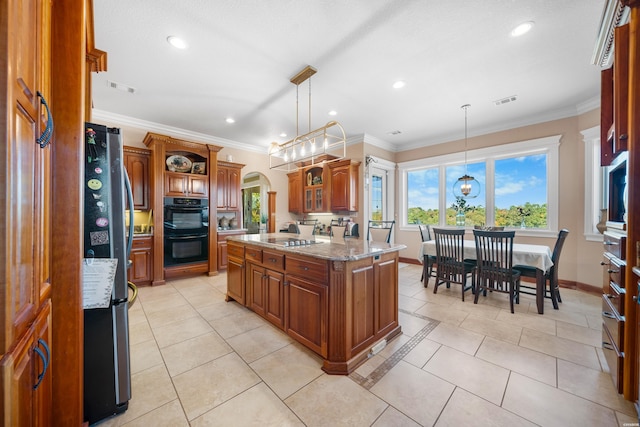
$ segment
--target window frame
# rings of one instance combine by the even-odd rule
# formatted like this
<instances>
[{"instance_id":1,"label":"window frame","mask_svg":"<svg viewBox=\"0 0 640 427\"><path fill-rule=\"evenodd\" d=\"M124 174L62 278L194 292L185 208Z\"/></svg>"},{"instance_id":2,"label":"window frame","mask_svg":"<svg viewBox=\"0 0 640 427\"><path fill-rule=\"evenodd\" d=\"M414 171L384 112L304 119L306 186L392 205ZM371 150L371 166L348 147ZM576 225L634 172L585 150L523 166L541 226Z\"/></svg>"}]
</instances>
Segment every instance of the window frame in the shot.
<instances>
[{"instance_id":1,"label":"window frame","mask_svg":"<svg viewBox=\"0 0 640 427\"><path fill-rule=\"evenodd\" d=\"M607 208L608 175L605 167L600 166L600 126L596 126L580 132L583 138L585 145L585 182L591 185L585 185L584 214L584 234L586 241L603 242L603 235L599 233L596 227L600 219L599 217L600 209Z\"/></svg>"},{"instance_id":2,"label":"window frame","mask_svg":"<svg viewBox=\"0 0 640 427\"><path fill-rule=\"evenodd\" d=\"M547 154L547 208L548 220L546 229L526 229L514 228L518 235L544 237L555 237L558 231L559 213L558 197L559 167L559 150L561 135L555 135L547 137L539 138L466 151L466 163L486 162L486 199L485 203L486 211L486 223L490 224L494 222L495 193L495 160L539 154ZM398 168L400 179L399 210L399 229L408 231L417 229L417 224L407 224L408 205L407 172L431 168L439 168L440 179L439 186L439 226L445 226L446 208L446 197L447 191L445 177L446 166L463 165L465 161L465 152L458 152L399 163Z\"/></svg>"}]
</instances>

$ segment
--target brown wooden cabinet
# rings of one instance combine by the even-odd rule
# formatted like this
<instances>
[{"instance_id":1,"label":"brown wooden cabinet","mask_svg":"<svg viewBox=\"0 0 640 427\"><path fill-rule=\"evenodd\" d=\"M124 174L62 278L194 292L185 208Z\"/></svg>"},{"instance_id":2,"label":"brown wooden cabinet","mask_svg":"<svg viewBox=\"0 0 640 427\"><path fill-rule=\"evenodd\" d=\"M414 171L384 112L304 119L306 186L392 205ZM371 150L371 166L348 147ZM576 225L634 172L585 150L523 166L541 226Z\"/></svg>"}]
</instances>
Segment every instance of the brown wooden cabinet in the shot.
<instances>
[{"instance_id":1,"label":"brown wooden cabinet","mask_svg":"<svg viewBox=\"0 0 640 427\"><path fill-rule=\"evenodd\" d=\"M246 284L249 301L248 302L248 307L281 329L285 330L285 297L284 274L284 256L280 253L252 248L246 248L246 258L253 260L247 263L247 269ZM252 251L259 254L259 258L255 256L251 258Z\"/></svg>"},{"instance_id":2,"label":"brown wooden cabinet","mask_svg":"<svg viewBox=\"0 0 640 427\"><path fill-rule=\"evenodd\" d=\"M0 80L3 85L2 110L4 126L0 127L0 154L5 161L2 169L0 207L3 219L0 225L0 253L2 289L0 327L0 372L2 409L0 425L50 425L52 420L52 369L44 369L45 364L50 368L52 343L50 330L51 294L51 146L37 140L47 131L48 108L40 100L51 103L51 24L52 2L48 0L3 1L0 5L0 16L6 17L0 28L0 54L6 61L0 69Z\"/></svg>"},{"instance_id":3,"label":"brown wooden cabinet","mask_svg":"<svg viewBox=\"0 0 640 427\"><path fill-rule=\"evenodd\" d=\"M227 268L228 264L228 260L227 237L234 235L241 235L247 232L243 230L231 231L224 231L218 230L218 243L217 245L218 249L217 254L218 266L218 270L223 270Z\"/></svg>"},{"instance_id":4,"label":"brown wooden cabinet","mask_svg":"<svg viewBox=\"0 0 640 427\"><path fill-rule=\"evenodd\" d=\"M227 273L227 293L226 300L232 299L245 306L245 261L244 246L233 242L228 242L227 247L228 256Z\"/></svg>"},{"instance_id":5,"label":"brown wooden cabinet","mask_svg":"<svg viewBox=\"0 0 640 427\"><path fill-rule=\"evenodd\" d=\"M323 370L332 374L348 374L366 360L368 351L379 341L395 337L401 330L398 321L398 253L394 252L373 255L352 261L335 261L266 247L244 240L240 242L232 239L228 242L229 256L227 300L233 299L251 309L284 330L290 336L324 358Z\"/></svg>"},{"instance_id":6,"label":"brown wooden cabinet","mask_svg":"<svg viewBox=\"0 0 640 427\"><path fill-rule=\"evenodd\" d=\"M208 179L206 176L173 172L165 172L164 176L165 180L164 184L165 192L165 196L170 197L182 197L203 198L207 198L209 194L208 189Z\"/></svg>"},{"instance_id":7,"label":"brown wooden cabinet","mask_svg":"<svg viewBox=\"0 0 640 427\"><path fill-rule=\"evenodd\" d=\"M242 164L218 161L217 168L217 185L216 206L219 211L224 212L241 211L241 170L244 165Z\"/></svg>"},{"instance_id":8,"label":"brown wooden cabinet","mask_svg":"<svg viewBox=\"0 0 640 427\"><path fill-rule=\"evenodd\" d=\"M289 212L297 214L301 214L303 211L303 206L302 197L303 193L302 176L302 170L298 170L287 174L288 178L288 206Z\"/></svg>"},{"instance_id":9,"label":"brown wooden cabinet","mask_svg":"<svg viewBox=\"0 0 640 427\"><path fill-rule=\"evenodd\" d=\"M312 276L287 275L286 281L287 313L287 333L299 342L323 357L326 358L328 354L328 311L329 290L327 285L318 281ZM297 262L305 263L304 259Z\"/></svg>"},{"instance_id":10,"label":"brown wooden cabinet","mask_svg":"<svg viewBox=\"0 0 640 427\"><path fill-rule=\"evenodd\" d=\"M330 211L358 211L359 162L354 162L350 160L344 160L328 164L330 171L330 184L331 188L330 207Z\"/></svg>"},{"instance_id":11,"label":"brown wooden cabinet","mask_svg":"<svg viewBox=\"0 0 640 427\"><path fill-rule=\"evenodd\" d=\"M326 169L321 167L313 167L304 169L302 173L303 185L303 213L319 213L328 211L328 204L326 198L327 178L328 174Z\"/></svg>"},{"instance_id":12,"label":"brown wooden cabinet","mask_svg":"<svg viewBox=\"0 0 640 427\"><path fill-rule=\"evenodd\" d=\"M153 236L145 236L143 237L134 237L130 257L132 264L128 270L128 280L137 285L145 285L150 284L153 276Z\"/></svg>"},{"instance_id":13,"label":"brown wooden cabinet","mask_svg":"<svg viewBox=\"0 0 640 427\"><path fill-rule=\"evenodd\" d=\"M149 210L149 167L150 151L142 149L130 147L124 147L124 164L130 181L133 198L134 209L141 210Z\"/></svg>"}]
</instances>

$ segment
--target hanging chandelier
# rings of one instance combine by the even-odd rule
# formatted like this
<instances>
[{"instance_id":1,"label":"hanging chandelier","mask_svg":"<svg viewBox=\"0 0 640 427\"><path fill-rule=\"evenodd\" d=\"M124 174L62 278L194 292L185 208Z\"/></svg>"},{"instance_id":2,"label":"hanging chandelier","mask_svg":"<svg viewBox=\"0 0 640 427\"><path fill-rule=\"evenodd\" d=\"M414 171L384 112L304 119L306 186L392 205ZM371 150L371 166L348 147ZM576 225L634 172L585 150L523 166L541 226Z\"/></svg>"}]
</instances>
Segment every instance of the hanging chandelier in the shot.
<instances>
[{"instance_id":1,"label":"hanging chandelier","mask_svg":"<svg viewBox=\"0 0 640 427\"><path fill-rule=\"evenodd\" d=\"M282 144L273 141L269 148L269 168L287 171L293 171L299 168L340 160L346 157L346 137L343 127L336 121L331 121L317 129L311 131L311 77L318 71L311 66L307 66L289 80L296 85L296 137ZM309 105L308 110L309 116L308 121L309 131L301 135L299 131L299 116L298 99L299 85L308 80L309 90Z\"/></svg>"},{"instance_id":2,"label":"hanging chandelier","mask_svg":"<svg viewBox=\"0 0 640 427\"><path fill-rule=\"evenodd\" d=\"M465 112L465 149L464 153L465 159L464 165L465 165L465 174L455 182L453 188L453 193L455 197L470 198L474 198L478 196L480 192L480 183L472 176L468 175L467 170L467 110L470 104L466 104L461 107Z\"/></svg>"}]
</instances>

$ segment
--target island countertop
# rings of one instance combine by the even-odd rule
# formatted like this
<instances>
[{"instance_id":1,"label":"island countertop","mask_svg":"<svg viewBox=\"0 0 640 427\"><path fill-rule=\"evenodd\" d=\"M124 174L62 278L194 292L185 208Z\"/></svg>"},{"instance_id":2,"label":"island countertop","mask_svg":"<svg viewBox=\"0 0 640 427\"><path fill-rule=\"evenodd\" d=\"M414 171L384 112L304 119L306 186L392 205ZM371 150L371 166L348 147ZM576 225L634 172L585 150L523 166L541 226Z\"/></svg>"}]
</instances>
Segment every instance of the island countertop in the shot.
<instances>
[{"instance_id":1,"label":"island countertop","mask_svg":"<svg viewBox=\"0 0 640 427\"><path fill-rule=\"evenodd\" d=\"M392 244L368 241L361 238L332 238L325 236L311 236L314 243L294 246L284 246L285 242L302 240L302 235L287 233L268 233L266 234L253 234L230 236L226 240L246 243L271 249L275 249L287 253L304 255L334 261L354 261L381 254L399 251L407 247L402 244Z\"/></svg>"}]
</instances>

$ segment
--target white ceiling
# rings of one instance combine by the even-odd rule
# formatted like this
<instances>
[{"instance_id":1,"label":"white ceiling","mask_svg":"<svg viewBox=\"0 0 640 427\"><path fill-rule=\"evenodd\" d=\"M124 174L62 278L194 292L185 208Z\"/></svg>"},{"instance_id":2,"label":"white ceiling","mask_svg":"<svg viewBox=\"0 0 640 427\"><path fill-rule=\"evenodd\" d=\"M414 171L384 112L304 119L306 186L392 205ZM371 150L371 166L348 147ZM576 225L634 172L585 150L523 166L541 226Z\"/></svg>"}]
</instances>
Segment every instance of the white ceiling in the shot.
<instances>
[{"instance_id":1,"label":"white ceiling","mask_svg":"<svg viewBox=\"0 0 640 427\"><path fill-rule=\"evenodd\" d=\"M183 0L94 0L95 46L108 52L108 71L93 76L94 117L125 116L130 122L156 129L207 135L226 145L266 151L270 141L284 142L296 135L296 86L289 80L308 64L319 70L311 79L311 124L309 118L308 81L299 85L299 134L322 126L331 120L339 120L349 137L365 134L367 139L394 152L464 138L464 104L472 104L468 111L468 136L572 116L599 106L600 69L590 63L605 0ZM509 37L509 32L523 21L535 21L534 30L519 38ZM190 44L187 50L176 50L165 41L170 34L180 36ZM134 94L108 87L108 80L136 89ZM497 106L494 101L516 94L517 101ZM406 87L399 90L391 88L395 80L405 80ZM226 124L226 117L235 117L235 124ZM330 109L339 112L335 118L328 115Z\"/></svg>"}]
</instances>

